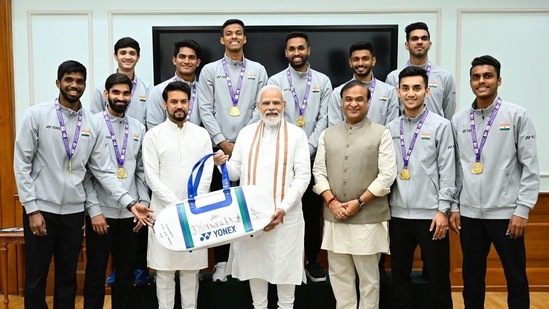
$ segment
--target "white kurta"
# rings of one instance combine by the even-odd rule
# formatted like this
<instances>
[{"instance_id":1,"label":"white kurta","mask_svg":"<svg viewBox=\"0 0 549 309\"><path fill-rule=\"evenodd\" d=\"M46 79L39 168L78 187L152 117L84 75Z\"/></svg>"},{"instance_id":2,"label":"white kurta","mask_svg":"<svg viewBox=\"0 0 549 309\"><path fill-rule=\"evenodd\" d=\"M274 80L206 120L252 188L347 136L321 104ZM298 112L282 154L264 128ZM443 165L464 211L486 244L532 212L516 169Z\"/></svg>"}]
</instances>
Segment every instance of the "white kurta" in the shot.
<instances>
[{"instance_id":1,"label":"white kurta","mask_svg":"<svg viewBox=\"0 0 549 309\"><path fill-rule=\"evenodd\" d=\"M207 130L187 121L181 129L168 118L164 123L157 126L146 133L143 145L143 159L147 184L152 191L151 206L154 217L164 208L173 204L187 199L187 182L193 166L200 158L211 152L211 142ZM178 252L169 250L162 246L156 239L153 230L149 231L147 254L149 268L160 270L197 270L207 267L207 249L195 250L189 252ZM198 194L208 192L211 180L211 172L213 168L213 159L208 159L198 189Z\"/></svg>"},{"instance_id":2,"label":"white kurta","mask_svg":"<svg viewBox=\"0 0 549 309\"><path fill-rule=\"evenodd\" d=\"M302 129L292 124L285 122L280 131L277 142L278 127L265 126L257 155L257 165L251 164L255 169L255 184L263 189L274 198L276 207L286 210L284 222L278 225L271 232L264 232L251 238L247 238L232 244L227 268L233 277L243 280L254 278L262 279L274 284L301 284L305 279L303 264L304 244L304 223L302 211L301 198L310 181L310 164L308 144L306 135ZM249 125L242 129L237 139L231 158L227 163L227 167L231 180L240 179L242 185L254 184L253 169L249 171L250 149L257 129L263 122ZM284 127L287 127L287 163L284 170ZM276 164L277 150L278 143L278 164ZM251 156L255 158L255 149ZM276 178L276 191L274 186Z\"/></svg>"}]
</instances>

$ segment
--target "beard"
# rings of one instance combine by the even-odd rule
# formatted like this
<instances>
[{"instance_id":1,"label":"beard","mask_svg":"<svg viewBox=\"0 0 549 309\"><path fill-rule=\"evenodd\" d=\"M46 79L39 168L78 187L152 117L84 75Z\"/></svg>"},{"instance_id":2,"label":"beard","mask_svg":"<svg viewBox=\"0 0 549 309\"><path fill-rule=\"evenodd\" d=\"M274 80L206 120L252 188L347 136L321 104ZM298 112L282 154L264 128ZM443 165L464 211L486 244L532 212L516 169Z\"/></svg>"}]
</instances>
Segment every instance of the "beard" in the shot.
<instances>
[{"instance_id":1,"label":"beard","mask_svg":"<svg viewBox=\"0 0 549 309\"><path fill-rule=\"evenodd\" d=\"M66 90L60 89L61 96L67 101L72 104L79 102L80 99L83 93L84 92L80 92L75 96L70 95Z\"/></svg>"},{"instance_id":2,"label":"beard","mask_svg":"<svg viewBox=\"0 0 549 309\"><path fill-rule=\"evenodd\" d=\"M177 122L182 122L186 120L187 118L187 113L185 110L181 109L182 110L176 110L172 112L174 113L169 114L169 117L173 120ZM178 112L182 112L184 114L181 116L177 115Z\"/></svg>"},{"instance_id":3,"label":"beard","mask_svg":"<svg viewBox=\"0 0 549 309\"><path fill-rule=\"evenodd\" d=\"M301 63L296 63L292 60L294 59L289 59L289 63L291 67L295 69L299 69L304 67L307 66L308 61L308 57L303 55Z\"/></svg>"},{"instance_id":4,"label":"beard","mask_svg":"<svg viewBox=\"0 0 549 309\"><path fill-rule=\"evenodd\" d=\"M282 114L277 112L277 117L267 116L266 113L260 113L261 120L268 126L272 127L277 126L281 122L283 117Z\"/></svg>"},{"instance_id":5,"label":"beard","mask_svg":"<svg viewBox=\"0 0 549 309\"><path fill-rule=\"evenodd\" d=\"M114 101L109 98L108 99L108 103L111 109L115 112L121 114L125 113L126 110L128 106L129 101L120 100L116 100ZM122 105L116 103L118 103L125 103Z\"/></svg>"}]
</instances>

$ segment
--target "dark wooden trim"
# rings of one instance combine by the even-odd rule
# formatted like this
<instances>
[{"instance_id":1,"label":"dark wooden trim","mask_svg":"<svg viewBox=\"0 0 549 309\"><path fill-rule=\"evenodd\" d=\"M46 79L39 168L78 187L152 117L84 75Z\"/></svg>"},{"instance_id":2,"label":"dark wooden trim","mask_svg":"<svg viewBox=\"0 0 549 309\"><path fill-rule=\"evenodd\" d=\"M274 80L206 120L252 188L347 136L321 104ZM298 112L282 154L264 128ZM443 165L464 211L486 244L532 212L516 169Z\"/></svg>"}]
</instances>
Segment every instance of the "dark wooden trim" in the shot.
<instances>
[{"instance_id":1,"label":"dark wooden trim","mask_svg":"<svg viewBox=\"0 0 549 309\"><path fill-rule=\"evenodd\" d=\"M13 169L13 150L15 134L15 104L14 85L12 27L12 5L11 0L0 0L0 108L0 227L21 226L21 211L20 207L16 207L14 196L16 191ZM17 273L17 263L15 263L17 255L17 251L14 247L10 247L8 258L9 272L14 274ZM16 276L10 276L8 293L16 293L17 280ZM7 289L1 287L3 292Z\"/></svg>"}]
</instances>

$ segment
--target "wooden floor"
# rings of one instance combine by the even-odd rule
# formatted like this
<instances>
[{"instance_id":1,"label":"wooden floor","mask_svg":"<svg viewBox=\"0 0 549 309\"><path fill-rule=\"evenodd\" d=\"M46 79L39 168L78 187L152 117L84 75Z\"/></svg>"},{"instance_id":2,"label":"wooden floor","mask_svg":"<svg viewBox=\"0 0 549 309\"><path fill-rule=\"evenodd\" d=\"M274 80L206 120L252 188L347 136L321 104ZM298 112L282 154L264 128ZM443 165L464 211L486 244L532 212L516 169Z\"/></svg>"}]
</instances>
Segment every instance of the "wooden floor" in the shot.
<instances>
[{"instance_id":1,"label":"wooden floor","mask_svg":"<svg viewBox=\"0 0 549 309\"><path fill-rule=\"evenodd\" d=\"M486 299L485 308L496 309L507 309L506 296L508 295L504 292L487 292ZM549 292L531 292L531 309L547 309L549 302ZM18 309L23 309L23 297L15 295L10 295L10 299L9 308ZM454 304L454 308L464 308L463 304L463 300L460 292L454 292L452 293ZM77 296L76 308L82 308L82 296ZM106 296L106 299L104 308L111 308L110 303L110 296ZM52 308L52 297L48 295L47 299L48 303L48 307Z\"/></svg>"}]
</instances>

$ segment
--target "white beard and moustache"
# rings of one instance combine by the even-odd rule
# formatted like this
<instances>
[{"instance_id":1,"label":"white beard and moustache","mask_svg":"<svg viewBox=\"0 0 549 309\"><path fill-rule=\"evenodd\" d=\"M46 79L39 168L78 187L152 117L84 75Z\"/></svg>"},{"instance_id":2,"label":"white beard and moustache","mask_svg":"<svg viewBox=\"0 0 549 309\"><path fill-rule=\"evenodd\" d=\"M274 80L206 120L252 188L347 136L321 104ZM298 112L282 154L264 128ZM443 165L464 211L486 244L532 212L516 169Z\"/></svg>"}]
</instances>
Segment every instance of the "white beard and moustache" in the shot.
<instances>
[{"instance_id":1,"label":"white beard and moustache","mask_svg":"<svg viewBox=\"0 0 549 309\"><path fill-rule=\"evenodd\" d=\"M282 114L277 112L277 116L275 117L270 116L268 117L267 118L266 113L260 113L261 120L265 123L266 126L274 127L279 125L283 117L283 115Z\"/></svg>"}]
</instances>

